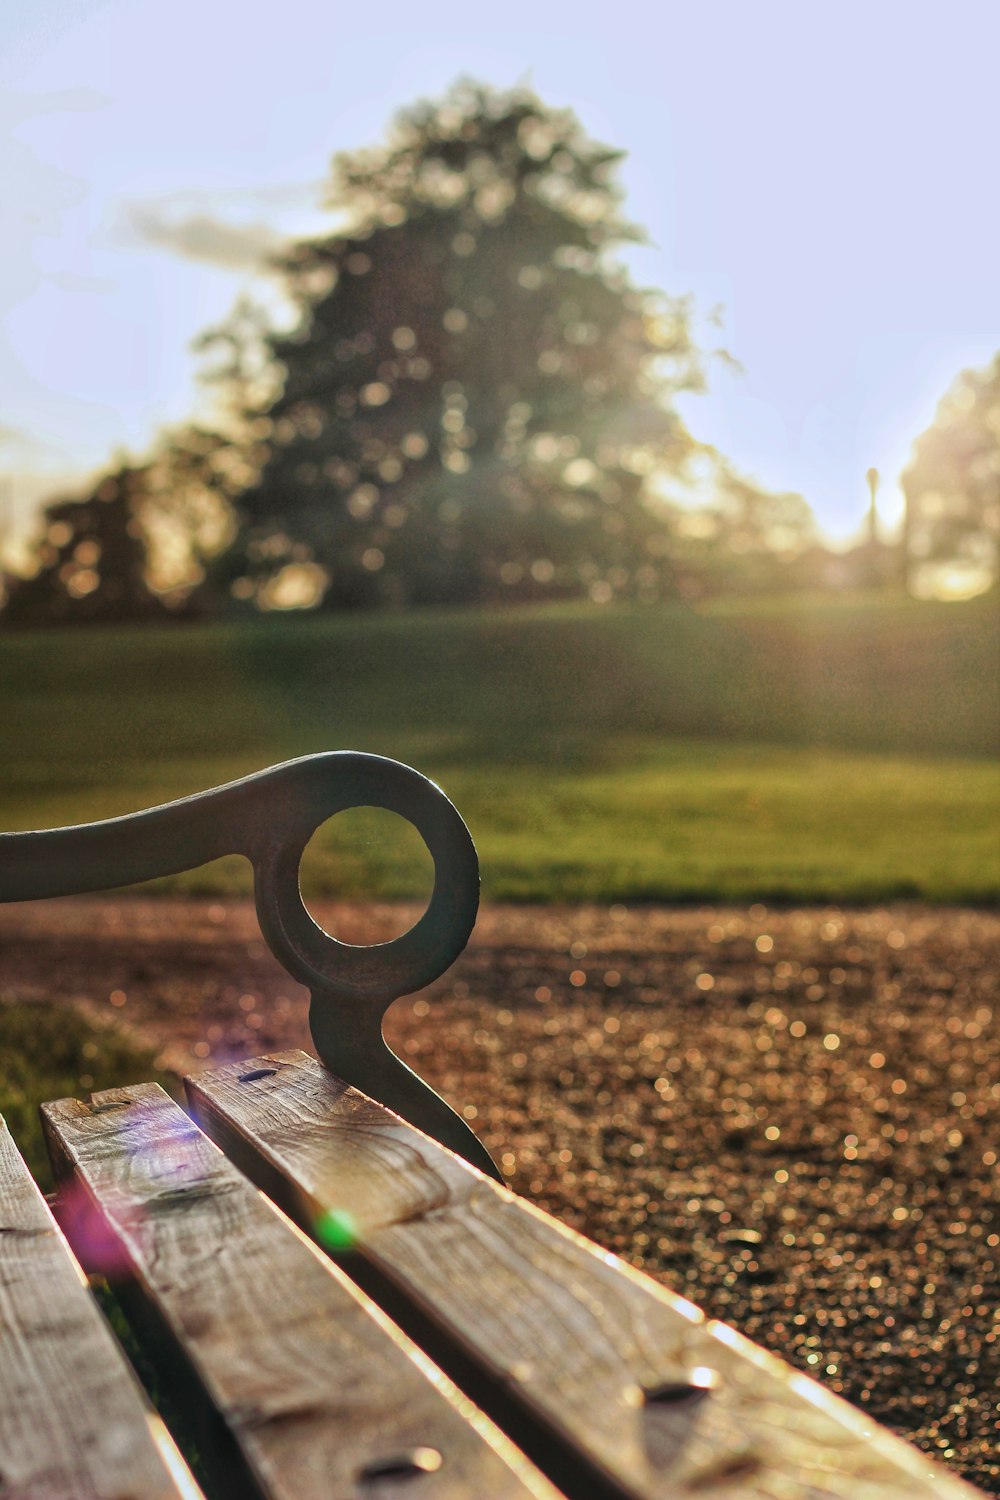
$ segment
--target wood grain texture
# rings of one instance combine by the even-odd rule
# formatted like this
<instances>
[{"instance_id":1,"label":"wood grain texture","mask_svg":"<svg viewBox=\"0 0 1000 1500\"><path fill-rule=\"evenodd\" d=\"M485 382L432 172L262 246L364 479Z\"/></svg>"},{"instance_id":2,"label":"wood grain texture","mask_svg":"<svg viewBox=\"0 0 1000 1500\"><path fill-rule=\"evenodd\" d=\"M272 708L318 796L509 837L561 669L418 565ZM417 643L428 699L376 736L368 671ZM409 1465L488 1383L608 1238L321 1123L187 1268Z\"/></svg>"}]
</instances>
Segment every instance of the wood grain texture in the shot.
<instances>
[{"instance_id":1,"label":"wood grain texture","mask_svg":"<svg viewBox=\"0 0 1000 1500\"><path fill-rule=\"evenodd\" d=\"M583 1455L610 1493L655 1500L710 1496L715 1500L959 1500L977 1493L834 1396L681 1299L485 1178L367 1098L348 1088L303 1052L286 1052L226 1067L187 1081L190 1101L202 1126L305 1226L332 1221L354 1231L356 1274L398 1312L404 1301L416 1309L411 1327L427 1338L437 1357L445 1344L456 1351L455 1371L470 1366L554 1444Z\"/></svg>"},{"instance_id":2,"label":"wood grain texture","mask_svg":"<svg viewBox=\"0 0 1000 1500\"><path fill-rule=\"evenodd\" d=\"M201 1495L153 1411L92 1298L83 1275L0 1119L0 1496L5 1500L194 1500Z\"/></svg>"},{"instance_id":3,"label":"wood grain texture","mask_svg":"<svg viewBox=\"0 0 1000 1500\"><path fill-rule=\"evenodd\" d=\"M241 1499L256 1492L280 1500L367 1500L399 1493L404 1481L390 1472L403 1468L407 1500L520 1500L551 1495L548 1485L468 1406L367 1300L224 1157L162 1090L151 1084L94 1094L89 1104L69 1099L42 1108L57 1173L69 1173L99 1212L125 1262L124 1273L150 1313L152 1325L184 1358L183 1373L217 1417L209 1436L218 1458L221 1417L236 1443L225 1489Z\"/></svg>"}]
</instances>

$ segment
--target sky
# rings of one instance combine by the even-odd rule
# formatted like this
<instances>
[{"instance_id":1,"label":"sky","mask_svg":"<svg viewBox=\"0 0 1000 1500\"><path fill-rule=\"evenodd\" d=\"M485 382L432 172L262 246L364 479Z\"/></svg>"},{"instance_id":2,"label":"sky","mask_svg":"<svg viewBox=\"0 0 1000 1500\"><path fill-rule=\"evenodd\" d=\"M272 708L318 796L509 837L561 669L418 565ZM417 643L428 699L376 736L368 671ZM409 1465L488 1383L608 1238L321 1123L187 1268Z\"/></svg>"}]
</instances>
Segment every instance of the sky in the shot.
<instances>
[{"instance_id":1,"label":"sky","mask_svg":"<svg viewBox=\"0 0 1000 1500\"><path fill-rule=\"evenodd\" d=\"M574 109L590 135L628 153L622 170L627 215L646 229L650 243L628 255L637 282L693 295L706 342L725 346L742 368L713 362L707 395L683 398L688 425L764 485L804 493L829 539L843 542L859 529L867 507L866 468L883 473L880 502L887 530L900 513L896 477L944 391L961 368L985 364L1000 346L1000 196L997 192L995 98L1000 16L997 0L691 0L619 7L517 0L496 8L427 0L423 4L237 0L8 0L0 15L0 528L21 529L39 500L70 488L124 447L139 455L160 427L204 406L191 340L224 317L240 291L264 288L260 258L284 238L321 231L332 219L320 207L331 154L379 141L395 110L466 75L503 87L528 82L549 105Z\"/></svg>"}]
</instances>

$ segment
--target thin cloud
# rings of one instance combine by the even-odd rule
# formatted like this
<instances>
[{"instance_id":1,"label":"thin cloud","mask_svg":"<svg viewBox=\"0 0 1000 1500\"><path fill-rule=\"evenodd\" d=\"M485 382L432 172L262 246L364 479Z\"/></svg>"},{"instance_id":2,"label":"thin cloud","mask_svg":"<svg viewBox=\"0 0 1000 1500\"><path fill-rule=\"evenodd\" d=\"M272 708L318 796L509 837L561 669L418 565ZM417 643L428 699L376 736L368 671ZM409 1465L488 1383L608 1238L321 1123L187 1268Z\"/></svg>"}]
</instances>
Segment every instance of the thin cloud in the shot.
<instances>
[{"instance_id":1,"label":"thin cloud","mask_svg":"<svg viewBox=\"0 0 1000 1500\"><path fill-rule=\"evenodd\" d=\"M44 439L40 439L24 429L0 423L0 457L22 459L26 456L37 458L51 455L60 451Z\"/></svg>"},{"instance_id":2,"label":"thin cloud","mask_svg":"<svg viewBox=\"0 0 1000 1500\"><path fill-rule=\"evenodd\" d=\"M282 237L263 223L231 224L206 212L196 212L177 217L162 205L132 203L125 210L125 223L130 236L188 259L210 263L231 270L261 270L283 244Z\"/></svg>"}]
</instances>

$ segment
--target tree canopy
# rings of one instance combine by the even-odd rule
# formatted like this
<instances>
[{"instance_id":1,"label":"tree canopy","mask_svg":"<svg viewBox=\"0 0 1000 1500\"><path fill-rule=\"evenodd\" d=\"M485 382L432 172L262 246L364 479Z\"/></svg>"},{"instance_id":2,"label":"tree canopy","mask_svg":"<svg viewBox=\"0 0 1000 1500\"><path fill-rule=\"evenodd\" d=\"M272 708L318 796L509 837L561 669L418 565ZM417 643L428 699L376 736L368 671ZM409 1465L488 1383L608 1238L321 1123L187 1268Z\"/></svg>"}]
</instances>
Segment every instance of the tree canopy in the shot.
<instances>
[{"instance_id":1,"label":"tree canopy","mask_svg":"<svg viewBox=\"0 0 1000 1500\"><path fill-rule=\"evenodd\" d=\"M623 217L616 171L621 154L590 141L571 112L551 110L526 90L505 93L461 83L441 102L420 104L400 114L385 146L336 157L329 203L343 221L337 234L295 245L280 264L295 323L265 340L281 384L265 412L268 454L257 482L237 498L238 536L227 563L231 586L245 596L263 595L309 563L322 566L328 603L417 602L589 593L596 598L657 596L670 588L669 541L657 479L682 473L696 445L671 404L677 391L699 387L703 376L685 302L633 287L612 252L640 236Z\"/></svg>"},{"instance_id":2,"label":"tree canopy","mask_svg":"<svg viewBox=\"0 0 1000 1500\"><path fill-rule=\"evenodd\" d=\"M462 81L440 101L420 103L398 115L383 145L335 157L328 199L337 230L293 244L275 264L288 315L279 324L242 298L227 323L199 340L216 393L213 412L159 436L147 456L111 468L83 499L58 502L46 511L33 577L11 582L4 620L139 618L167 607L196 613L258 607L403 605L580 596L599 601L790 585L789 559L812 538L812 515L799 495L770 495L742 477L712 448L693 439L676 409L676 395L704 387L704 358L694 339L689 301L633 285L620 254L643 236L623 215L618 152L591 140L570 111L551 109L525 88L504 92Z\"/></svg>"},{"instance_id":3,"label":"tree canopy","mask_svg":"<svg viewBox=\"0 0 1000 1500\"><path fill-rule=\"evenodd\" d=\"M933 424L916 440L911 461L902 477L907 506L905 553L910 567L945 565L974 583L996 579L1000 570L1000 352L985 369L963 371L940 402Z\"/></svg>"},{"instance_id":4,"label":"tree canopy","mask_svg":"<svg viewBox=\"0 0 1000 1500\"><path fill-rule=\"evenodd\" d=\"M147 583L147 546L141 511L148 487L148 468L124 464L101 478L85 498L52 501L44 510L41 540L36 550L34 574L11 581L3 617L8 624L57 624L67 620L98 623L161 617L166 608Z\"/></svg>"}]
</instances>

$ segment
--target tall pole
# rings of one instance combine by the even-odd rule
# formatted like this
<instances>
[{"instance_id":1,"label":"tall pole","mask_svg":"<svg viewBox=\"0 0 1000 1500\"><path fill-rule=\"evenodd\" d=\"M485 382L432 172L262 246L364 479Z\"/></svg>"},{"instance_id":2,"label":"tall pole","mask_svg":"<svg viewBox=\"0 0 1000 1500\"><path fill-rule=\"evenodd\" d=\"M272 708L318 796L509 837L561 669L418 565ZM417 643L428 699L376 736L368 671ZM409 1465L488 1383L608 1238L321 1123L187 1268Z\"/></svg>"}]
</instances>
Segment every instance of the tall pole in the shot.
<instances>
[{"instance_id":1,"label":"tall pole","mask_svg":"<svg viewBox=\"0 0 1000 1500\"><path fill-rule=\"evenodd\" d=\"M913 519L913 502L905 474L902 483L904 507L900 537L898 547L898 575L904 594L908 594L910 585L910 562L911 534Z\"/></svg>"},{"instance_id":2,"label":"tall pole","mask_svg":"<svg viewBox=\"0 0 1000 1500\"><path fill-rule=\"evenodd\" d=\"M868 537L869 545L874 549L878 544L878 518L876 496L879 483L879 471L874 467L870 467L866 472L866 480L869 488L870 500L868 515Z\"/></svg>"},{"instance_id":3,"label":"tall pole","mask_svg":"<svg viewBox=\"0 0 1000 1500\"><path fill-rule=\"evenodd\" d=\"M867 524L867 551L868 555L866 571L870 585L879 589L885 584L878 532L878 516L876 498L879 481L879 471L874 467L869 467L865 474L870 496Z\"/></svg>"}]
</instances>

